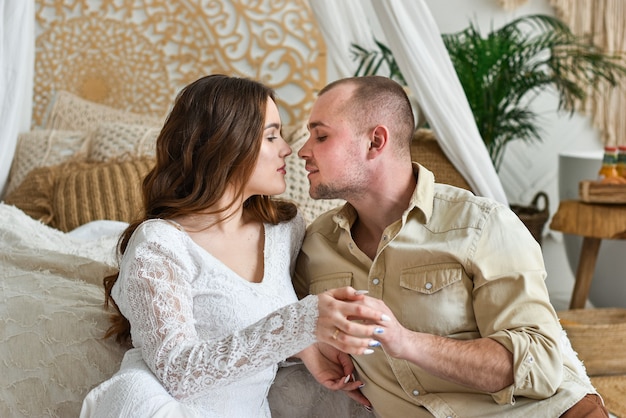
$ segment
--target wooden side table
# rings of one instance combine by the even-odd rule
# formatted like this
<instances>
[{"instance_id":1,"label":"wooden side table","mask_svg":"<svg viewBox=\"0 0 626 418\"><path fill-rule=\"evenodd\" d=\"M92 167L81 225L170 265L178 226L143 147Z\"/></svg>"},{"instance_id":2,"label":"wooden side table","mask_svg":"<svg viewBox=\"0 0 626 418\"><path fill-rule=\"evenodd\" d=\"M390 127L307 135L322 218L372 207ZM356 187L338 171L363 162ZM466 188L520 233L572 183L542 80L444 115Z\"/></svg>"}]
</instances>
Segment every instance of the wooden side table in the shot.
<instances>
[{"instance_id":1,"label":"wooden side table","mask_svg":"<svg viewBox=\"0 0 626 418\"><path fill-rule=\"evenodd\" d=\"M559 207L550 224L551 229L565 233L582 236L583 240L579 263L577 269L572 297L570 303L570 309L577 309L584 308L587 299L594 273L597 257L602 239L626 239L626 205L608 204L597 204L587 203L575 200L560 201Z\"/></svg>"}]
</instances>

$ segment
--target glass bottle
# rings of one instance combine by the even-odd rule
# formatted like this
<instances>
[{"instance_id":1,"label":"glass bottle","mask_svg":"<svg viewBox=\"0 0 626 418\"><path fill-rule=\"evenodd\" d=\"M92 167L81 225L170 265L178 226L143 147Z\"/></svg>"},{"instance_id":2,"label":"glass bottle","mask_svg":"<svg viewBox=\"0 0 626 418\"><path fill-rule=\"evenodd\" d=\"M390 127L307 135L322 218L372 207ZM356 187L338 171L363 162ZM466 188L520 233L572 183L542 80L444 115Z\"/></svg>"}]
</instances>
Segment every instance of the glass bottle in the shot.
<instances>
[{"instance_id":1,"label":"glass bottle","mask_svg":"<svg viewBox=\"0 0 626 418\"><path fill-rule=\"evenodd\" d=\"M603 158L602 165L598 173L598 180L602 181L601 180L612 177L619 177L617 170L618 147L612 146L605 146L604 150L604 154Z\"/></svg>"},{"instance_id":2,"label":"glass bottle","mask_svg":"<svg viewBox=\"0 0 626 418\"><path fill-rule=\"evenodd\" d=\"M618 175L619 175L626 178L626 145L620 145L618 148L618 154L617 163L616 167Z\"/></svg>"}]
</instances>

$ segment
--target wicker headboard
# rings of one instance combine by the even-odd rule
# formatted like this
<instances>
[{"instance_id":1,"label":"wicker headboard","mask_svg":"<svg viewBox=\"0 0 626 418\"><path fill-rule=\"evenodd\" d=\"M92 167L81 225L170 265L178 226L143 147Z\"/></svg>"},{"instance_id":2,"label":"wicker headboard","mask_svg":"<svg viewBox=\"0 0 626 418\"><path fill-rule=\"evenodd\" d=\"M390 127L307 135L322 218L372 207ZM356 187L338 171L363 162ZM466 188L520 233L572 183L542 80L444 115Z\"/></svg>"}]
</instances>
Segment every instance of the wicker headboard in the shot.
<instances>
[{"instance_id":1,"label":"wicker headboard","mask_svg":"<svg viewBox=\"0 0 626 418\"><path fill-rule=\"evenodd\" d=\"M448 184L468 190L472 191L471 187L463 176L444 153L439 144L432 130L421 128L415 132L411 146L411 152L413 160L418 162L434 173L436 182Z\"/></svg>"},{"instance_id":2,"label":"wicker headboard","mask_svg":"<svg viewBox=\"0 0 626 418\"><path fill-rule=\"evenodd\" d=\"M299 122L306 116L316 93L326 82L326 64L325 45L307 0L242 2L238 0L143 0L125 1L103 0L36 0L36 46L33 127L43 125L49 104L57 91L67 91L89 100L131 112L161 117L166 114L177 90L201 76L211 73L223 73L250 77L262 81L276 89L284 125Z\"/></svg>"}]
</instances>

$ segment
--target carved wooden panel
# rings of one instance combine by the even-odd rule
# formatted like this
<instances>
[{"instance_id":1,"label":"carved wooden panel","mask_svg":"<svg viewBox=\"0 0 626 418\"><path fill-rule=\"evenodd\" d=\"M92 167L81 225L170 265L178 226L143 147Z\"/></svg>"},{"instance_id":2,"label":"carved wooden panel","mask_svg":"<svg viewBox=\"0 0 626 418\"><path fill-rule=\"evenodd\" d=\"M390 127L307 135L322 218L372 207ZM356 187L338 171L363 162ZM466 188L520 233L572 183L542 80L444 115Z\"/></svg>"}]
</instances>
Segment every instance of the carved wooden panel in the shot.
<instances>
[{"instance_id":1,"label":"carved wooden panel","mask_svg":"<svg viewBox=\"0 0 626 418\"><path fill-rule=\"evenodd\" d=\"M316 93L326 82L326 57L323 39L306 0L36 0L36 46L33 126L41 126L48 104L56 91L65 90L96 102L138 113L162 116L167 113L177 91L190 82L209 73L223 73L254 78L272 86L277 92L284 124L305 120Z\"/></svg>"}]
</instances>

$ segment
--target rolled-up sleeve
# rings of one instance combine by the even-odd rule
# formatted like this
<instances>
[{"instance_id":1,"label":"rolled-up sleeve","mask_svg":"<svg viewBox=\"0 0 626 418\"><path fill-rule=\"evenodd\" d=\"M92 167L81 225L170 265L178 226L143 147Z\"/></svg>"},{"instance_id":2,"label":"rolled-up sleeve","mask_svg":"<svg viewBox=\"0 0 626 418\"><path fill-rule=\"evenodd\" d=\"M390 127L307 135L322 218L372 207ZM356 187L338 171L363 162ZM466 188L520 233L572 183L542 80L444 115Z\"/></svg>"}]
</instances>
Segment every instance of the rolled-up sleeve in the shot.
<instances>
[{"instance_id":1,"label":"rolled-up sleeve","mask_svg":"<svg viewBox=\"0 0 626 418\"><path fill-rule=\"evenodd\" d=\"M563 362L559 345L560 328L556 313L550 302L545 282L546 275L541 248L518 217L506 207L494 207L491 214L486 217L482 235L477 244L471 266L474 279L474 310L478 327L482 336L491 338L504 346L513 354L514 384L491 395L498 404L515 403L515 396L542 399L552 396L561 383Z\"/></svg>"}]
</instances>

